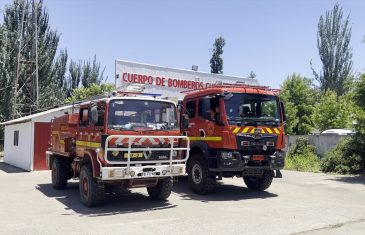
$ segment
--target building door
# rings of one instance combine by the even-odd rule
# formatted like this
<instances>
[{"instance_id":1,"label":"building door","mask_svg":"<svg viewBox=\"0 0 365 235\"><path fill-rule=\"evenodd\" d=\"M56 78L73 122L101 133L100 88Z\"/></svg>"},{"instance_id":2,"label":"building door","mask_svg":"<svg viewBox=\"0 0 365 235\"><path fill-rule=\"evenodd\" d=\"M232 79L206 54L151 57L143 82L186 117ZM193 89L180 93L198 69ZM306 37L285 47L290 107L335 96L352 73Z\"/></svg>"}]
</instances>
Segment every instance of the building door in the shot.
<instances>
[{"instance_id":1,"label":"building door","mask_svg":"<svg viewBox=\"0 0 365 235\"><path fill-rule=\"evenodd\" d=\"M34 147L33 170L47 170L46 161L46 152L48 149L49 141L51 134L51 123L41 122L35 122L34 125Z\"/></svg>"}]
</instances>

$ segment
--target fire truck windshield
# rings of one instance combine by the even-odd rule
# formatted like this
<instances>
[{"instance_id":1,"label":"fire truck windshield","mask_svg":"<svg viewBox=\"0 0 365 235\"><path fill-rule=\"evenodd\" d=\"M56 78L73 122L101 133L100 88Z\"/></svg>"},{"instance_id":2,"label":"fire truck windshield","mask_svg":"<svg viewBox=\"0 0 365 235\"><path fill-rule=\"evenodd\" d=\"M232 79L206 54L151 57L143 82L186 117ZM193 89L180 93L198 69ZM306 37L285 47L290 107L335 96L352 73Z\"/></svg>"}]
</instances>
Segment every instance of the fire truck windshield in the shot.
<instances>
[{"instance_id":1,"label":"fire truck windshield","mask_svg":"<svg viewBox=\"0 0 365 235\"><path fill-rule=\"evenodd\" d=\"M227 114L227 119L230 124L236 124L238 121L245 125L269 125L278 126L281 121L280 108L279 110L278 100L276 96L269 95L255 94L250 94L233 93L224 100ZM263 121L266 124L262 124Z\"/></svg>"},{"instance_id":2,"label":"fire truck windshield","mask_svg":"<svg viewBox=\"0 0 365 235\"><path fill-rule=\"evenodd\" d=\"M176 110L175 106L172 103L160 101L142 100L121 99L113 100L109 101L108 124L108 129L126 130L137 131L160 130L176 130L179 128L178 126Z\"/></svg>"}]
</instances>

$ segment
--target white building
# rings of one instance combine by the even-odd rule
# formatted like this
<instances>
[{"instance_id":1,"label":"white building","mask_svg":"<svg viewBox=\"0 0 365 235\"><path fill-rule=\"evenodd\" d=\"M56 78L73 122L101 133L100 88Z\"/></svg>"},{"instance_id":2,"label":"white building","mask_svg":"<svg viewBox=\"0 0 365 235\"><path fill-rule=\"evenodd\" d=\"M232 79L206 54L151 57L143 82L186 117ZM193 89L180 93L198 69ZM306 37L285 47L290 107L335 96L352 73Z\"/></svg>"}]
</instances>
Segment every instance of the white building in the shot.
<instances>
[{"instance_id":1,"label":"white building","mask_svg":"<svg viewBox=\"0 0 365 235\"><path fill-rule=\"evenodd\" d=\"M148 93L161 94L168 97L175 97L181 99L184 95L182 91L199 89L216 85L233 84L259 85L257 80L252 78L246 78L217 74L206 73L189 70L185 70L138 63L120 60L116 60L115 68L116 74L116 87L120 89L133 91L133 87L137 92L142 88L143 92Z\"/></svg>"},{"instance_id":2,"label":"white building","mask_svg":"<svg viewBox=\"0 0 365 235\"><path fill-rule=\"evenodd\" d=\"M51 120L56 117L62 116L67 112L71 113L72 109L72 106L66 106L31 115L9 121L1 123L0 124L1 125L5 126L4 141L4 161L9 164L20 168L29 171L46 169L46 157L45 152L48 147L48 143L51 133Z\"/></svg>"}]
</instances>

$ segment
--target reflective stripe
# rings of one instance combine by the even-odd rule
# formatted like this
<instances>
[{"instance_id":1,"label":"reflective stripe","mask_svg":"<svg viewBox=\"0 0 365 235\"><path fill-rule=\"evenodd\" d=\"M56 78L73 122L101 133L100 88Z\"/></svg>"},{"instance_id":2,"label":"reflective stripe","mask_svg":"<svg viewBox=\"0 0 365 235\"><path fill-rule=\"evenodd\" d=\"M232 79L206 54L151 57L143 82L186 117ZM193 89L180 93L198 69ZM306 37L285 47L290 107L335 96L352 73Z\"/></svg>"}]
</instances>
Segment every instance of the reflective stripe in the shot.
<instances>
[{"instance_id":1,"label":"reflective stripe","mask_svg":"<svg viewBox=\"0 0 365 235\"><path fill-rule=\"evenodd\" d=\"M271 134L274 132L270 129L272 128L266 128L266 131Z\"/></svg>"},{"instance_id":2,"label":"reflective stripe","mask_svg":"<svg viewBox=\"0 0 365 235\"><path fill-rule=\"evenodd\" d=\"M252 134L255 132L255 128L251 128L253 129L249 132Z\"/></svg>"},{"instance_id":3,"label":"reflective stripe","mask_svg":"<svg viewBox=\"0 0 365 235\"><path fill-rule=\"evenodd\" d=\"M235 133L238 133L241 128L240 127L236 127L233 132L233 133L237 134Z\"/></svg>"},{"instance_id":4,"label":"reflective stripe","mask_svg":"<svg viewBox=\"0 0 365 235\"><path fill-rule=\"evenodd\" d=\"M218 136L211 136L209 137L189 137L189 140L194 141L198 140L213 141L222 141L222 137Z\"/></svg>"},{"instance_id":5,"label":"reflective stripe","mask_svg":"<svg viewBox=\"0 0 365 235\"><path fill-rule=\"evenodd\" d=\"M94 142L80 141L76 141L76 145L82 147L89 147L98 148L100 147L100 143Z\"/></svg>"},{"instance_id":6,"label":"reflective stripe","mask_svg":"<svg viewBox=\"0 0 365 235\"><path fill-rule=\"evenodd\" d=\"M249 129L249 127L245 127L242 132L243 133L247 133Z\"/></svg>"},{"instance_id":7,"label":"reflective stripe","mask_svg":"<svg viewBox=\"0 0 365 235\"><path fill-rule=\"evenodd\" d=\"M278 134L280 133L278 129L276 128L274 128L275 133Z\"/></svg>"}]
</instances>

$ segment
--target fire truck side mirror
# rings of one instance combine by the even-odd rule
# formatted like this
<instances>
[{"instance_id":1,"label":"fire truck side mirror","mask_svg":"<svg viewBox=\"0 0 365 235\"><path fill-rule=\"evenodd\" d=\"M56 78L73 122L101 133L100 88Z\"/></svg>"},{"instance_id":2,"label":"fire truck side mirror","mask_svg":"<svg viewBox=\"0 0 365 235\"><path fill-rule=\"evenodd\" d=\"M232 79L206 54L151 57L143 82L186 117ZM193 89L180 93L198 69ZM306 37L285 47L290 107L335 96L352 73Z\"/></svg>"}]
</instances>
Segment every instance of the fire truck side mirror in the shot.
<instances>
[{"instance_id":1,"label":"fire truck side mirror","mask_svg":"<svg viewBox=\"0 0 365 235\"><path fill-rule=\"evenodd\" d=\"M98 117L97 106L92 106L91 109L91 115L92 123L94 124L98 122Z\"/></svg>"},{"instance_id":2,"label":"fire truck side mirror","mask_svg":"<svg viewBox=\"0 0 365 235\"><path fill-rule=\"evenodd\" d=\"M187 131L189 123L189 118L187 114L183 114L185 115L182 115L182 119L181 122L182 120L181 128L182 126L182 131Z\"/></svg>"},{"instance_id":3,"label":"fire truck side mirror","mask_svg":"<svg viewBox=\"0 0 365 235\"><path fill-rule=\"evenodd\" d=\"M282 101L281 100L280 105L283 117L283 121L285 122L287 118L286 115L284 105Z\"/></svg>"}]
</instances>

